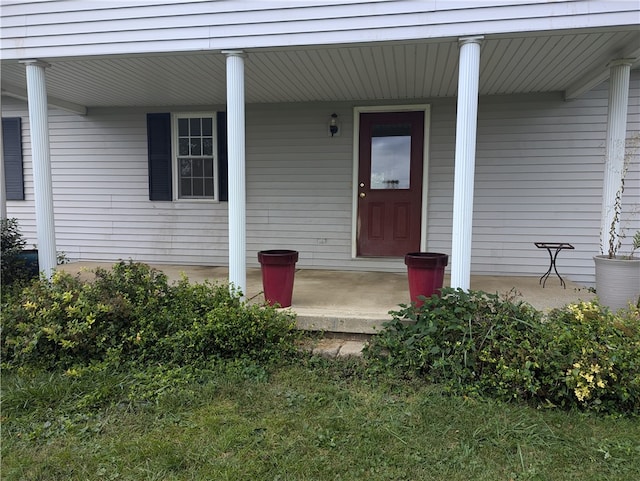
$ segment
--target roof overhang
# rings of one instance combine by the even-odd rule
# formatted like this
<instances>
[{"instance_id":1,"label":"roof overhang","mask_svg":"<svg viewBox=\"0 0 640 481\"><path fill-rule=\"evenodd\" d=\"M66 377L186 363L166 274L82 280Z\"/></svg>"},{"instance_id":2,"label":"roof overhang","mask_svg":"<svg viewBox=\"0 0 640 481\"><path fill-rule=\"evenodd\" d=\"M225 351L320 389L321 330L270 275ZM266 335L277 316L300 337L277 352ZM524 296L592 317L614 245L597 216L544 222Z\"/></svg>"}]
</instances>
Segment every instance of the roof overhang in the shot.
<instances>
[{"instance_id":1,"label":"roof overhang","mask_svg":"<svg viewBox=\"0 0 640 481\"><path fill-rule=\"evenodd\" d=\"M101 2L30 2L3 0L0 41L2 95L26 98L25 59L39 59L51 65L46 72L49 104L81 114L93 107L122 107L211 106L226 103L225 50L242 50L247 54L245 64L246 103L395 100L454 97L457 89L458 42L461 37L483 35L480 70L480 96L543 92L563 92L566 99L576 98L608 78L610 61L629 57L636 67L640 56L640 8L634 0L460 0L443 2L434 0L286 0L172 0Z\"/></svg>"},{"instance_id":2,"label":"roof overhang","mask_svg":"<svg viewBox=\"0 0 640 481\"><path fill-rule=\"evenodd\" d=\"M248 49L245 70L247 103L390 100L422 99L455 96L457 88L458 39L447 38L434 40L258 49ZM52 66L47 69L47 87L51 105L82 114L87 107L224 105L226 99L225 56L219 51L208 52L97 56L72 58L42 58ZM492 95L560 91L569 99L577 97L608 78L608 65L613 59L632 58L636 67L640 56L640 32L635 28L618 28L600 29L485 37L482 46L480 72L480 95ZM26 99L25 66L16 61L2 61L2 94Z\"/></svg>"}]
</instances>

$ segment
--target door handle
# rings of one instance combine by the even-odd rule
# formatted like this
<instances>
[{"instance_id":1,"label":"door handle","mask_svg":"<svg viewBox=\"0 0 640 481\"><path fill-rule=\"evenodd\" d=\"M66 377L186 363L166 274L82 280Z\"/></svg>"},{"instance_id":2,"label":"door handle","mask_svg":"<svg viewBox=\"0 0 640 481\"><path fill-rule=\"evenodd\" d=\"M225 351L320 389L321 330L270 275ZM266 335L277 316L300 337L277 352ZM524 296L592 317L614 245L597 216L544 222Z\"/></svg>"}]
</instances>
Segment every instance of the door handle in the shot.
<instances>
[{"instance_id":1,"label":"door handle","mask_svg":"<svg viewBox=\"0 0 640 481\"><path fill-rule=\"evenodd\" d=\"M367 195L363 192L361 192L359 195L360 198L363 198Z\"/></svg>"}]
</instances>

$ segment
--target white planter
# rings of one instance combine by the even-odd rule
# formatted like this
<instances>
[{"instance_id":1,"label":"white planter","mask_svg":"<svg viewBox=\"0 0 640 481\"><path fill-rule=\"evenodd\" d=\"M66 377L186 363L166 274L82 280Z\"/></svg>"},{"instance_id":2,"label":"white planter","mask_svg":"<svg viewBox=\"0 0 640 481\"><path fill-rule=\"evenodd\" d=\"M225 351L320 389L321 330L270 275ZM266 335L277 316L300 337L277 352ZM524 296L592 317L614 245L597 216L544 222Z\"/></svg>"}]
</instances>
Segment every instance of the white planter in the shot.
<instances>
[{"instance_id":1,"label":"white planter","mask_svg":"<svg viewBox=\"0 0 640 481\"><path fill-rule=\"evenodd\" d=\"M621 257L609 259L608 256L595 256L596 288L596 294L601 304L608 307L614 311L621 308L627 308L630 303L634 305L637 303L640 296L640 258L625 259Z\"/></svg>"}]
</instances>

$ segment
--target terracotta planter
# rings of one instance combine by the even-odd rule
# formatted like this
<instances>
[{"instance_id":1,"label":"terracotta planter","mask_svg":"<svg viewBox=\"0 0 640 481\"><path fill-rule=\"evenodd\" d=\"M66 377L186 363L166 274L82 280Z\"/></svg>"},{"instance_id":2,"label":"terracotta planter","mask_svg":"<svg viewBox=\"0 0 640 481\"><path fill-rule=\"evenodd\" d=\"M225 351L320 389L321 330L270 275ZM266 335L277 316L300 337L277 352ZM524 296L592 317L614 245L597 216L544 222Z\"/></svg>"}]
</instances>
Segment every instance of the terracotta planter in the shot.
<instances>
[{"instance_id":1,"label":"terracotta planter","mask_svg":"<svg viewBox=\"0 0 640 481\"><path fill-rule=\"evenodd\" d=\"M608 307L614 311L621 308L627 308L630 304L637 305L640 295L640 258L625 259L621 257L617 257L611 259L606 256L595 256L596 290L596 294L601 304Z\"/></svg>"},{"instance_id":2,"label":"terracotta planter","mask_svg":"<svg viewBox=\"0 0 640 481\"><path fill-rule=\"evenodd\" d=\"M295 271L295 265L298 259L298 252L293 250L267 250L258 252L258 259L261 265L262 277L264 294L266 302L270 305L278 305L281 307L287 307L291 306Z\"/></svg>"},{"instance_id":3,"label":"terracotta planter","mask_svg":"<svg viewBox=\"0 0 640 481\"><path fill-rule=\"evenodd\" d=\"M434 294L438 294L443 285L444 271L448 263L448 255L439 253L418 252L405 254L405 264L407 265L410 295L412 302L418 307L424 303L418 298L419 296L430 297Z\"/></svg>"}]
</instances>

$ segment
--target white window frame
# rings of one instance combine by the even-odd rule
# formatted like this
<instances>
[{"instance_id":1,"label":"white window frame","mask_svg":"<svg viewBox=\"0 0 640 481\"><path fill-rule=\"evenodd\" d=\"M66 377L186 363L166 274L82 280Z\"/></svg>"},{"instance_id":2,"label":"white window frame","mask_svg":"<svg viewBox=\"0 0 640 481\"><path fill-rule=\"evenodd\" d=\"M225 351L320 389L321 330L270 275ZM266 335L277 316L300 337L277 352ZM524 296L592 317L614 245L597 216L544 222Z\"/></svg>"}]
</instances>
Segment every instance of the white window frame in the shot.
<instances>
[{"instance_id":1,"label":"white window frame","mask_svg":"<svg viewBox=\"0 0 640 481\"><path fill-rule=\"evenodd\" d=\"M173 200L179 202L219 202L219 193L218 150L217 127L217 112L210 112L180 112L172 113L171 129L172 143L172 176ZM179 150L178 139L178 120L186 118L206 118L208 117L212 119L212 131L213 143L212 147L213 169L213 182L214 194L213 198L209 197L185 197L183 198L179 196L179 181L180 183L178 155Z\"/></svg>"}]
</instances>

